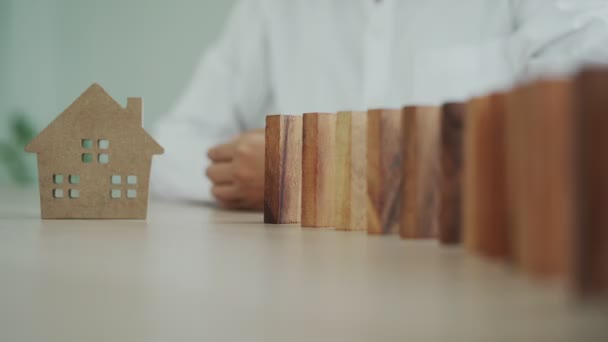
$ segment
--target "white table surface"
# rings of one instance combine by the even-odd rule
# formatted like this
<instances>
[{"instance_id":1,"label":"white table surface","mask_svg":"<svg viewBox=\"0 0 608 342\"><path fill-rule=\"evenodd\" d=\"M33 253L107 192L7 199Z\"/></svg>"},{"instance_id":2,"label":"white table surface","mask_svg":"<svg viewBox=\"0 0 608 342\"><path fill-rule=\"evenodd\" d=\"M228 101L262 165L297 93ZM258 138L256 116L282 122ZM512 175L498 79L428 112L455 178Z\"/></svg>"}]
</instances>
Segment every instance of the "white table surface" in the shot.
<instances>
[{"instance_id":1,"label":"white table surface","mask_svg":"<svg viewBox=\"0 0 608 342\"><path fill-rule=\"evenodd\" d=\"M445 248L432 241L402 241L397 236L383 237L329 230L302 229L297 226L274 226L262 224L262 214L223 212L193 204L152 202L148 221L43 221L39 219L39 203L36 191L0 188L0 341L48 341L69 342L113 341L415 341L608 341L608 310L605 304L580 304L568 297L563 289L530 281L504 265L468 255L459 248Z\"/></svg>"}]
</instances>

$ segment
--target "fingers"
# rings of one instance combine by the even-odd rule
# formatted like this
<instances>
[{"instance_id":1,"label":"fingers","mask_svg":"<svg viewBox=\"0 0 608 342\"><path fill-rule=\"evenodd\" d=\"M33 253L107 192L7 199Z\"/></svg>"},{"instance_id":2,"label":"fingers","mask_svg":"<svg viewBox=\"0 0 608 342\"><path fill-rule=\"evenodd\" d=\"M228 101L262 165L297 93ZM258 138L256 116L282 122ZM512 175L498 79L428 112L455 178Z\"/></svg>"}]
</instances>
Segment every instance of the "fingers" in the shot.
<instances>
[{"instance_id":1,"label":"fingers","mask_svg":"<svg viewBox=\"0 0 608 342\"><path fill-rule=\"evenodd\" d=\"M259 211L263 210L263 203L250 203L249 201L242 199L243 200L223 201L217 201L220 208L228 210L242 210Z\"/></svg>"},{"instance_id":2,"label":"fingers","mask_svg":"<svg viewBox=\"0 0 608 342\"><path fill-rule=\"evenodd\" d=\"M264 160L264 130L254 130L242 134L228 143L215 146L208 151L209 158L212 162L206 171L207 176L213 184L211 191L221 208L233 210L248 209L259 209L263 208Z\"/></svg>"},{"instance_id":3,"label":"fingers","mask_svg":"<svg viewBox=\"0 0 608 342\"><path fill-rule=\"evenodd\" d=\"M234 156L235 148L233 143L227 143L225 144L218 145L212 148L208 152L208 157L214 162L228 162L232 160Z\"/></svg>"},{"instance_id":4,"label":"fingers","mask_svg":"<svg viewBox=\"0 0 608 342\"><path fill-rule=\"evenodd\" d=\"M214 185L211 190L213 195L218 201L223 202L228 202L237 201L241 199L240 192L237 186L233 184L228 184L224 185Z\"/></svg>"},{"instance_id":5,"label":"fingers","mask_svg":"<svg viewBox=\"0 0 608 342\"><path fill-rule=\"evenodd\" d=\"M207 168L206 173L207 177L216 185L229 184L233 182L234 177L233 173L234 163L215 163Z\"/></svg>"},{"instance_id":6,"label":"fingers","mask_svg":"<svg viewBox=\"0 0 608 342\"><path fill-rule=\"evenodd\" d=\"M207 169L206 173L209 178L214 184L211 190L212 194L216 199L221 208L232 210L240 209L244 206L242 202L240 191L234 183L233 174L234 163L215 163Z\"/></svg>"},{"instance_id":7,"label":"fingers","mask_svg":"<svg viewBox=\"0 0 608 342\"><path fill-rule=\"evenodd\" d=\"M217 202L220 208L228 210L238 210L247 208L247 206L241 200L227 201L220 201L218 200Z\"/></svg>"},{"instance_id":8,"label":"fingers","mask_svg":"<svg viewBox=\"0 0 608 342\"><path fill-rule=\"evenodd\" d=\"M246 132L244 134L256 136L261 135L263 136L265 133L265 128L259 128L257 129L253 129Z\"/></svg>"}]
</instances>

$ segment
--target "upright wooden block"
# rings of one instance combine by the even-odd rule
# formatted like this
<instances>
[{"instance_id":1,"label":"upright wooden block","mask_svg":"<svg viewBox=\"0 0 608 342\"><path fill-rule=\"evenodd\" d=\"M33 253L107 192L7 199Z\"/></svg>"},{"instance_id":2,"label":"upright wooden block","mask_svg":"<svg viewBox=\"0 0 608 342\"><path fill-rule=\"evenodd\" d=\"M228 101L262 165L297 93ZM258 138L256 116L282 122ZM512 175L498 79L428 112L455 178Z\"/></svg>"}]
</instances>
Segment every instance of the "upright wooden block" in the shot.
<instances>
[{"instance_id":1,"label":"upright wooden block","mask_svg":"<svg viewBox=\"0 0 608 342\"><path fill-rule=\"evenodd\" d=\"M507 222L512 241L511 252L516 265L527 274L536 277L560 277L572 279L573 235L576 213L575 202L576 186L574 177L576 166L574 150L576 144L575 131L573 82L563 80L533 82L514 90L507 98L508 109L505 134L507 182Z\"/></svg>"},{"instance_id":2,"label":"upright wooden block","mask_svg":"<svg viewBox=\"0 0 608 342\"><path fill-rule=\"evenodd\" d=\"M573 95L573 83L566 80L548 80L536 82L531 85L531 98L528 103L530 107L526 112L529 127L525 132L530 135L524 139L528 142L527 150L528 156L527 190L528 204L524 215L524 225L520 233L523 243L520 250L521 265L528 274L538 277L563 277L571 274L572 245L575 216L575 170L574 147L575 141Z\"/></svg>"},{"instance_id":3,"label":"upright wooden block","mask_svg":"<svg viewBox=\"0 0 608 342\"><path fill-rule=\"evenodd\" d=\"M272 224L284 224L299 223L301 216L301 190L302 168L302 116L272 115L266 117L265 148L265 187L264 210L264 222Z\"/></svg>"},{"instance_id":4,"label":"upright wooden block","mask_svg":"<svg viewBox=\"0 0 608 342\"><path fill-rule=\"evenodd\" d=\"M584 71L578 78L577 83L578 111L576 115L578 132L578 164L580 168L577 175L581 190L578 197L579 211L577 235L576 239L578 259L576 263L577 289L586 295L608 294L608 160L606 153L608 146L608 69L591 70Z\"/></svg>"},{"instance_id":5,"label":"upright wooden block","mask_svg":"<svg viewBox=\"0 0 608 342\"><path fill-rule=\"evenodd\" d=\"M366 176L367 158L366 154L367 126L367 112L341 112L337 114L336 133L336 162L335 166L336 184L336 206L335 227L339 230L367 230L367 214L366 210L367 196L367 180Z\"/></svg>"},{"instance_id":6,"label":"upright wooden block","mask_svg":"<svg viewBox=\"0 0 608 342\"><path fill-rule=\"evenodd\" d=\"M334 176L336 115L325 113L306 113L304 117L303 129L302 172L302 227L334 227L335 201L335 190L336 186Z\"/></svg>"},{"instance_id":7,"label":"upright wooden block","mask_svg":"<svg viewBox=\"0 0 608 342\"><path fill-rule=\"evenodd\" d=\"M489 257L502 258L508 257L510 245L506 222L506 200L504 138L505 98L503 94L495 94L488 96L471 100L468 105L467 120L465 131L464 178L464 200L463 221L465 246L469 250Z\"/></svg>"},{"instance_id":8,"label":"upright wooden block","mask_svg":"<svg viewBox=\"0 0 608 342\"><path fill-rule=\"evenodd\" d=\"M402 181L403 174L402 169L401 126L401 110L393 110L377 109L367 111L367 187L368 199L367 208L368 234L385 234L397 232L400 219Z\"/></svg>"},{"instance_id":9,"label":"upright wooden block","mask_svg":"<svg viewBox=\"0 0 608 342\"><path fill-rule=\"evenodd\" d=\"M533 93L531 84L525 84L508 93L506 101L505 136L506 189L506 222L510 237L509 253L512 260L516 265L522 265L524 259L530 259L524 254L532 250L532 246L526 246L531 241L525 237L528 225L526 218L531 208L530 192L531 180L528 176L530 172L531 152L530 148L531 144L530 140L532 124L530 112L532 107Z\"/></svg>"},{"instance_id":10,"label":"upright wooden block","mask_svg":"<svg viewBox=\"0 0 608 342\"><path fill-rule=\"evenodd\" d=\"M401 238L428 238L437 237L439 228L439 183L440 179L439 142L441 107L406 107L403 112L403 129L404 173L402 211L402 217L400 229Z\"/></svg>"},{"instance_id":11,"label":"upright wooden block","mask_svg":"<svg viewBox=\"0 0 608 342\"><path fill-rule=\"evenodd\" d=\"M466 104L460 103L449 103L442 107L440 142L441 154L440 201L439 228L439 240L445 244L461 243L462 203L462 186L463 150L464 146L463 141L464 128L466 124Z\"/></svg>"}]
</instances>

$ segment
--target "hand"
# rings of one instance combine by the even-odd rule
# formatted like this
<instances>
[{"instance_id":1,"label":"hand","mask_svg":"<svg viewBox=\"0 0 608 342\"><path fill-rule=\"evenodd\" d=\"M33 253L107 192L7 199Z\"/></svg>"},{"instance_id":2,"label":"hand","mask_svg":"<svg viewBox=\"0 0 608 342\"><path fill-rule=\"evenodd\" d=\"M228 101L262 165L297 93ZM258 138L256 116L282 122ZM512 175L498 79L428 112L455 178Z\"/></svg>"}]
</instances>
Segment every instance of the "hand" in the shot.
<instances>
[{"instance_id":1,"label":"hand","mask_svg":"<svg viewBox=\"0 0 608 342\"><path fill-rule=\"evenodd\" d=\"M208 152L208 156L212 163L206 171L207 176L213 184L212 193L222 207L229 209L245 209L262 210L264 205L265 139L264 129L251 131L241 134L228 143L213 147Z\"/></svg>"}]
</instances>

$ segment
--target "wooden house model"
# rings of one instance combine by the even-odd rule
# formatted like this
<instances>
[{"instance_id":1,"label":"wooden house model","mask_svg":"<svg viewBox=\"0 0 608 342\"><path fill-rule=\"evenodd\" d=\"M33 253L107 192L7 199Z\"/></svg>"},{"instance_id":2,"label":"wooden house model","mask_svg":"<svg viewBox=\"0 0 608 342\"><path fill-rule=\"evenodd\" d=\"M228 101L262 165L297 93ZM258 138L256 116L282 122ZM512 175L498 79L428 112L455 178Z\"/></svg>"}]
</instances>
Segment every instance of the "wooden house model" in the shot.
<instances>
[{"instance_id":1,"label":"wooden house model","mask_svg":"<svg viewBox=\"0 0 608 342\"><path fill-rule=\"evenodd\" d=\"M25 147L25 151L37 154L42 219L145 219L147 212L151 164L153 155L161 154L165 151L142 127L142 98L128 98L126 108L123 108L108 95L100 85L93 84L47 127Z\"/></svg>"}]
</instances>

